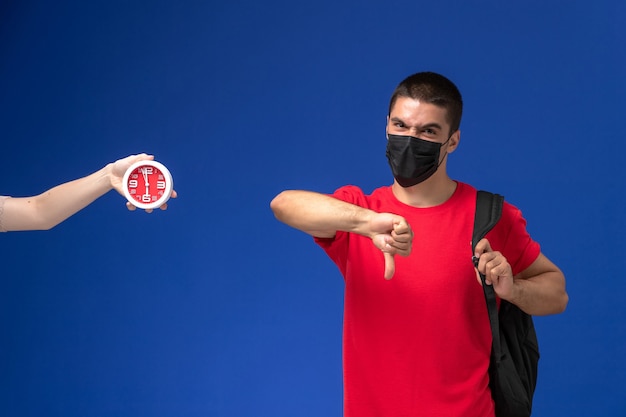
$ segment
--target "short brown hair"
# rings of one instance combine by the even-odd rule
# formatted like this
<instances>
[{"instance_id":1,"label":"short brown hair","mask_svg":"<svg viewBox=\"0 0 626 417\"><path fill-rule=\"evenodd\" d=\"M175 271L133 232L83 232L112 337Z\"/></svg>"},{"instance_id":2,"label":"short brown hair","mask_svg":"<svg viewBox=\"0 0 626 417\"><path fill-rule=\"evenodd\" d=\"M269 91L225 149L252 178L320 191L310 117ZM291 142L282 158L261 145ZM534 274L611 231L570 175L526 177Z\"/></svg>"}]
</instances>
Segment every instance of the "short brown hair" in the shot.
<instances>
[{"instance_id":1,"label":"short brown hair","mask_svg":"<svg viewBox=\"0 0 626 417\"><path fill-rule=\"evenodd\" d=\"M432 72L419 72L408 77L399 84L394 91L391 97L388 114L390 114L396 102L398 97L405 97L423 101L443 108L447 110L447 118L451 128L450 135L459 129L461 120L463 103L461 94L455 84L445 77L439 74Z\"/></svg>"}]
</instances>

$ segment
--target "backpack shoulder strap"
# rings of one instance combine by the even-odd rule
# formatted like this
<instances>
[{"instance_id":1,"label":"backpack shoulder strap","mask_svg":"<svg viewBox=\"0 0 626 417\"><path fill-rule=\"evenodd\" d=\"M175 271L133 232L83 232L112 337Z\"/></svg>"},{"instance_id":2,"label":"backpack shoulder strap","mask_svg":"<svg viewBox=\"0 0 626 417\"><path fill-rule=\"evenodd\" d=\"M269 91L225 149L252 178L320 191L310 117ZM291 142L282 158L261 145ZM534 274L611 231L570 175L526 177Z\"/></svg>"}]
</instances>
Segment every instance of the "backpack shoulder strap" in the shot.
<instances>
[{"instance_id":1,"label":"backpack shoulder strap","mask_svg":"<svg viewBox=\"0 0 626 417\"><path fill-rule=\"evenodd\" d=\"M472 257L474 254L475 246L495 225L501 217L504 198L503 196L484 191L478 191L477 194L475 219L472 240ZM479 273L480 276L487 307L492 333L492 359L495 363L498 367L502 356L502 351L500 337L498 311L495 292L492 286L485 283L485 274ZM478 258L472 258L476 267L478 263Z\"/></svg>"},{"instance_id":2,"label":"backpack shoulder strap","mask_svg":"<svg viewBox=\"0 0 626 417\"><path fill-rule=\"evenodd\" d=\"M493 227L500 219L502 211L504 197L498 194L494 194L486 191L478 191L477 193L476 208L472 241L472 254L477 244Z\"/></svg>"}]
</instances>

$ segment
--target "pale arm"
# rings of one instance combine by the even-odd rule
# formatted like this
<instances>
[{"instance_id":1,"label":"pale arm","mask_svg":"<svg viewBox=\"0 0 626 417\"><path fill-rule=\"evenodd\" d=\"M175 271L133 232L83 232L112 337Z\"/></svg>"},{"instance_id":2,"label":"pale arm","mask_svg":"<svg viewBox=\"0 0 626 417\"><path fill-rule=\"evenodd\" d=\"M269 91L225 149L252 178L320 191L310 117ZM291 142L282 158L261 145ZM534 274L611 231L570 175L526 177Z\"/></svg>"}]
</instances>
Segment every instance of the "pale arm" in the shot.
<instances>
[{"instance_id":1,"label":"pale arm","mask_svg":"<svg viewBox=\"0 0 626 417\"><path fill-rule=\"evenodd\" d=\"M409 256L413 234L411 229L405 219L400 216L389 213L379 213L342 201L330 196L314 192L297 190L288 190L281 193L273 199L270 205L277 219L292 227L319 238L333 238L338 230L354 233L371 238L374 245L385 254L385 278L390 279L396 270L393 255Z\"/></svg>"},{"instance_id":2,"label":"pale arm","mask_svg":"<svg viewBox=\"0 0 626 417\"><path fill-rule=\"evenodd\" d=\"M123 176L127 168L135 161L153 159L151 155L141 154L128 157L107 165L103 168L85 177L56 186L37 196L20 198L10 198L5 200L2 221L3 228L8 231L29 230L46 230L50 229L82 209L110 190L114 189L123 194L121 186ZM128 202L129 209L134 209ZM167 209L165 204L161 209ZM174 191L172 197L176 196Z\"/></svg>"}]
</instances>

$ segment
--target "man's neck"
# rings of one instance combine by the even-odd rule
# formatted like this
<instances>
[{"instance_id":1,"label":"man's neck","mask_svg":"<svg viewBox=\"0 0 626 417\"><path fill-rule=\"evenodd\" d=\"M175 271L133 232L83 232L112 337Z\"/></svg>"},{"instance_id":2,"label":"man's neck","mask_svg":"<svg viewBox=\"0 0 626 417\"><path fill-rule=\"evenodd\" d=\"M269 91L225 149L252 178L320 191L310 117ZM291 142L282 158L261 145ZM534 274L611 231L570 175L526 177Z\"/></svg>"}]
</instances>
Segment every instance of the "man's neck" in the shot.
<instances>
[{"instance_id":1,"label":"man's neck","mask_svg":"<svg viewBox=\"0 0 626 417\"><path fill-rule=\"evenodd\" d=\"M392 191L395 197L401 202L408 205L421 208L433 207L442 204L450 198L454 193L458 184L446 175L439 177L433 176L427 180L414 186L405 188L401 186L395 181L392 187Z\"/></svg>"}]
</instances>

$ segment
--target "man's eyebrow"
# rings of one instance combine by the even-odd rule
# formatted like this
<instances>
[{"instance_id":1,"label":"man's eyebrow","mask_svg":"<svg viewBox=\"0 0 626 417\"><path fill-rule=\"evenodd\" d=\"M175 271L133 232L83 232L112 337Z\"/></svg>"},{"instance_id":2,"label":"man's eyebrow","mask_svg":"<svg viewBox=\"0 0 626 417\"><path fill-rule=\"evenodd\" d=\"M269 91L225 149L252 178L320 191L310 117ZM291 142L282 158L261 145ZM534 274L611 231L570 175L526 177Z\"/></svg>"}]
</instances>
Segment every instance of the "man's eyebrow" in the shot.
<instances>
[{"instance_id":1,"label":"man's eyebrow","mask_svg":"<svg viewBox=\"0 0 626 417\"><path fill-rule=\"evenodd\" d=\"M422 129L429 128L434 128L440 130L444 129L442 127L442 126L437 123L433 122L431 123L429 123L423 126L422 125Z\"/></svg>"},{"instance_id":2,"label":"man's eyebrow","mask_svg":"<svg viewBox=\"0 0 626 417\"><path fill-rule=\"evenodd\" d=\"M422 129L428 129L433 128L441 130L443 129L441 125L435 122L431 122L433 123L428 123L419 127ZM406 123L401 119L395 116L389 119L393 122L400 122L406 125Z\"/></svg>"}]
</instances>

